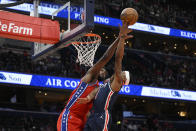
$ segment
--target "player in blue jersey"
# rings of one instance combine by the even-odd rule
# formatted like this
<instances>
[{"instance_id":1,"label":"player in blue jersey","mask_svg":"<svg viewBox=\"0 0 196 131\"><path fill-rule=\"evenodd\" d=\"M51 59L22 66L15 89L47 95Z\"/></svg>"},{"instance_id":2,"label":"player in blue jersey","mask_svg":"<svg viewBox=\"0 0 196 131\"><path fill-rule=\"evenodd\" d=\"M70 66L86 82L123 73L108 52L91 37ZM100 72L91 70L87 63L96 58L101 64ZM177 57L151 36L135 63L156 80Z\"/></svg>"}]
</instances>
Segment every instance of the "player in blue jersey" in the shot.
<instances>
[{"instance_id":1,"label":"player in blue jersey","mask_svg":"<svg viewBox=\"0 0 196 131\"><path fill-rule=\"evenodd\" d=\"M113 76L104 84L99 87L101 88L97 88L92 91L87 97L78 99L78 103L84 104L90 102L93 98L94 100L92 110L91 109L90 115L86 123L85 127L83 131L108 131L110 127L111 123L111 109L117 97L117 95L120 90L125 83L128 84L129 82L129 75L128 71L122 71L122 61L124 53L124 47L125 39L132 37L131 35L127 35L127 34L132 31L128 29L128 25L125 22L120 28L119 36L120 38L117 48L115 56L115 72Z\"/></svg>"}]
</instances>

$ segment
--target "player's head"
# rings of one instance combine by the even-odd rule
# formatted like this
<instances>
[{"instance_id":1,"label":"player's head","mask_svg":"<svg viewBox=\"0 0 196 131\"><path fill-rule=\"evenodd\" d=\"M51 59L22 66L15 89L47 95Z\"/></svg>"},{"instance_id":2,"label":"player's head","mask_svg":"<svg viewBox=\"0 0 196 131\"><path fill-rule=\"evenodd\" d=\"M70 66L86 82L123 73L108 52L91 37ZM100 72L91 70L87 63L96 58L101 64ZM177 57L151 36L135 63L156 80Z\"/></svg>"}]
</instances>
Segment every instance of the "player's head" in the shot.
<instances>
[{"instance_id":1,"label":"player's head","mask_svg":"<svg viewBox=\"0 0 196 131\"><path fill-rule=\"evenodd\" d=\"M122 71L121 73L124 85L128 85L130 81L130 76L129 71Z\"/></svg>"},{"instance_id":2,"label":"player's head","mask_svg":"<svg viewBox=\"0 0 196 131\"><path fill-rule=\"evenodd\" d=\"M130 75L129 71L122 71L121 74L123 82L124 85L128 85L130 81ZM112 75L112 76L104 81L104 83L108 82L109 81L113 81L114 79L114 75Z\"/></svg>"},{"instance_id":3,"label":"player's head","mask_svg":"<svg viewBox=\"0 0 196 131\"><path fill-rule=\"evenodd\" d=\"M103 81L106 77L107 76L107 72L105 68L101 68L101 70L99 72L99 79Z\"/></svg>"}]
</instances>

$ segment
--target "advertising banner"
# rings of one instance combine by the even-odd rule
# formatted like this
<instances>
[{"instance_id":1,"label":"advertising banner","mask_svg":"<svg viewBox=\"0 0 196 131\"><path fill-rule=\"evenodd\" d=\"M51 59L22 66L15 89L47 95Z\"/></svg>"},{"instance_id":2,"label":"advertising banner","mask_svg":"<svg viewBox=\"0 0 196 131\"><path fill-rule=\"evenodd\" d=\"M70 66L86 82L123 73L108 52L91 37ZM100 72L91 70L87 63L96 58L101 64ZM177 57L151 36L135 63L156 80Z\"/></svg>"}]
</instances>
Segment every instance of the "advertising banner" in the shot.
<instances>
[{"instance_id":1,"label":"advertising banner","mask_svg":"<svg viewBox=\"0 0 196 131\"><path fill-rule=\"evenodd\" d=\"M32 79L32 75L26 74L14 73L4 72L0 71L0 83L8 83L13 84L26 85L30 85Z\"/></svg>"},{"instance_id":2,"label":"advertising banner","mask_svg":"<svg viewBox=\"0 0 196 131\"><path fill-rule=\"evenodd\" d=\"M58 42L60 38L60 27L58 22L46 19L34 17L29 16L16 13L9 12L5 11L0 11L0 37L2 37L20 40L35 42L43 43L54 44Z\"/></svg>"},{"instance_id":3,"label":"advertising banner","mask_svg":"<svg viewBox=\"0 0 196 131\"><path fill-rule=\"evenodd\" d=\"M31 86L38 87L49 88L47 89L52 88L70 90L76 89L80 81L80 79L66 78L51 76L37 75L25 74L19 73L15 73L0 71L0 83L6 83L24 85L29 85L27 88ZM194 91L189 91L164 88L153 87L138 85L129 84L131 85L126 85L122 87L119 93L120 95L139 96L146 97L150 97L166 99L186 100L189 101L196 101L196 92ZM102 84L102 82L99 83Z\"/></svg>"}]
</instances>

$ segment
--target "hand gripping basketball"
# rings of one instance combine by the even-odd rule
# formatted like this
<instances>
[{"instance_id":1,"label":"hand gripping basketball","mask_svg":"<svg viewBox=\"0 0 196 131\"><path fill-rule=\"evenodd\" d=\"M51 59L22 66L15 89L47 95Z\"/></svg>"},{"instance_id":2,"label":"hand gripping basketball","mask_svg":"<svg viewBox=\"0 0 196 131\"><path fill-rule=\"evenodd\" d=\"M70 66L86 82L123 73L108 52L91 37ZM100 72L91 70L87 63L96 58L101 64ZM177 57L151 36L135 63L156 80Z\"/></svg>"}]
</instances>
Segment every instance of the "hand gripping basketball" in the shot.
<instances>
[{"instance_id":1,"label":"hand gripping basketball","mask_svg":"<svg viewBox=\"0 0 196 131\"><path fill-rule=\"evenodd\" d=\"M133 35L128 35L128 33L132 32L132 30L128 28L128 24L124 21L123 20L123 24L121 27L119 23L119 26L120 30L119 35L120 37L126 39L133 38Z\"/></svg>"}]
</instances>

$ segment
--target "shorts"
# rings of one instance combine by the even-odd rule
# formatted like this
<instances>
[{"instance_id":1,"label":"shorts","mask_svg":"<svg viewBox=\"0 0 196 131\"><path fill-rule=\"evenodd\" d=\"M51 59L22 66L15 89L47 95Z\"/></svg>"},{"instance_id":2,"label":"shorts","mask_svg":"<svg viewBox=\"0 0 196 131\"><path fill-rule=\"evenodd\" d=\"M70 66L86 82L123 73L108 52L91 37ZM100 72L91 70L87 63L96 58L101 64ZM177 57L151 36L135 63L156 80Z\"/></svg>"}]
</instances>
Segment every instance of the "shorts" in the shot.
<instances>
[{"instance_id":1,"label":"shorts","mask_svg":"<svg viewBox=\"0 0 196 131\"><path fill-rule=\"evenodd\" d=\"M101 112L103 113L91 113L91 114L88 119L86 123L83 131L108 131L110 127L112 121L109 113Z\"/></svg>"},{"instance_id":2,"label":"shorts","mask_svg":"<svg viewBox=\"0 0 196 131\"><path fill-rule=\"evenodd\" d=\"M67 113L62 112L59 117L57 123L57 131L83 131L84 126L85 122L84 120L80 118L75 115L68 112L65 112ZM63 113L64 113L65 116L63 118Z\"/></svg>"}]
</instances>

